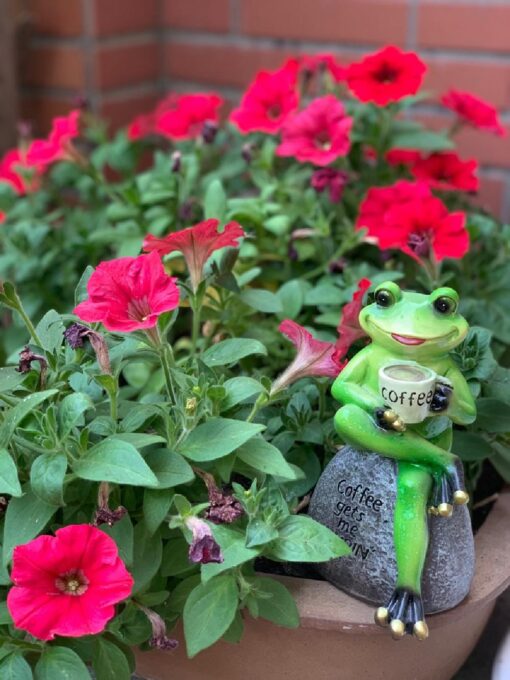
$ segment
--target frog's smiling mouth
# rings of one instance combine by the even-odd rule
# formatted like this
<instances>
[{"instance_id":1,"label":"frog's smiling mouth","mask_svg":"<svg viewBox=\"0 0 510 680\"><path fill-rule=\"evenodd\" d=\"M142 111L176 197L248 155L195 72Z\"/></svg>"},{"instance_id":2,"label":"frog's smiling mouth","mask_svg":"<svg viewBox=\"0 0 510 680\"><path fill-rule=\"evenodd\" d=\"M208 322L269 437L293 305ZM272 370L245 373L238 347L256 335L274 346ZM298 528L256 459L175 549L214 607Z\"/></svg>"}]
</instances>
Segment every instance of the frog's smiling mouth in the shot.
<instances>
[{"instance_id":1,"label":"frog's smiling mouth","mask_svg":"<svg viewBox=\"0 0 510 680\"><path fill-rule=\"evenodd\" d=\"M457 334L457 330L455 329L444 335L432 337L422 337L396 333L382 328L371 319L367 319L368 322L378 330L401 344L409 346L416 346L421 345L427 342L432 342L437 343L446 342L453 338Z\"/></svg>"},{"instance_id":2,"label":"frog's smiling mouth","mask_svg":"<svg viewBox=\"0 0 510 680\"><path fill-rule=\"evenodd\" d=\"M402 335L394 333L391 333L391 337L402 344L409 345L420 345L424 343L428 339L412 336Z\"/></svg>"}]
</instances>

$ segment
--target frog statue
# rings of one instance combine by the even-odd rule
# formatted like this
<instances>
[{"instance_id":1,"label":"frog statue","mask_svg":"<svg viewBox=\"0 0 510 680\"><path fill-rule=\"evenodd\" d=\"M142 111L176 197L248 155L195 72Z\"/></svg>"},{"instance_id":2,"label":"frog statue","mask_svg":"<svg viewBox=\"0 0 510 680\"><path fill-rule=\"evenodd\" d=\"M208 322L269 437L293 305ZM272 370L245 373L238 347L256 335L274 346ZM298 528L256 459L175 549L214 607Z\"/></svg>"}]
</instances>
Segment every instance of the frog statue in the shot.
<instances>
[{"instance_id":1,"label":"frog statue","mask_svg":"<svg viewBox=\"0 0 510 680\"><path fill-rule=\"evenodd\" d=\"M393 536L397 566L397 582L390 600L376 610L375 619L379 625L390 627L393 637L398 639L408 633L424 640L428 635L421 595L421 578L428 546L427 512L448 519L455 505L466 504L469 499L458 470L457 457L450 452L452 441L452 422L463 426L472 423L476 416L475 403L466 381L448 353L463 341L468 331L468 324L458 311L459 297L453 289L446 287L438 288L429 295L402 291L396 283L390 281L377 286L372 301L362 309L358 321L373 341L354 356L336 379L332 388L333 397L343 404L335 415L335 428L344 441L358 449L373 452L396 461L398 473ZM437 379L426 398L427 412L423 421L410 423L398 414L403 395L398 399L396 392L381 392L380 370L395 360L432 370ZM418 402L421 396L410 389L409 398Z\"/></svg>"}]
</instances>

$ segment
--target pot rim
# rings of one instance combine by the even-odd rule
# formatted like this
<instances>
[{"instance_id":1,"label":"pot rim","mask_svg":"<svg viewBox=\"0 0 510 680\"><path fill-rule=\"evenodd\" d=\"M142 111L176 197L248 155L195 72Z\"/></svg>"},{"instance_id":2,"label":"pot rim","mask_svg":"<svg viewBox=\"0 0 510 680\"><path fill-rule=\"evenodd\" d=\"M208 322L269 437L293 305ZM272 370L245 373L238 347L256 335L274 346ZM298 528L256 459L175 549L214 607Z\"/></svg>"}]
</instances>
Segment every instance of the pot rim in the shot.
<instances>
[{"instance_id":1,"label":"pot rim","mask_svg":"<svg viewBox=\"0 0 510 680\"><path fill-rule=\"evenodd\" d=\"M510 489L502 492L489 515L475 537L475 573L469 594L459 605L452 609L427 616L427 622L430 629L440 628L470 614L475 610L490 606L494 601L510 584ZM374 624L374 606L365 603L345 593L326 581L285 576L272 576L283 583L293 595L298 607L301 627L326 630L339 630L345 633L359 634L366 633L373 635L376 631L386 635L384 630Z\"/></svg>"}]
</instances>

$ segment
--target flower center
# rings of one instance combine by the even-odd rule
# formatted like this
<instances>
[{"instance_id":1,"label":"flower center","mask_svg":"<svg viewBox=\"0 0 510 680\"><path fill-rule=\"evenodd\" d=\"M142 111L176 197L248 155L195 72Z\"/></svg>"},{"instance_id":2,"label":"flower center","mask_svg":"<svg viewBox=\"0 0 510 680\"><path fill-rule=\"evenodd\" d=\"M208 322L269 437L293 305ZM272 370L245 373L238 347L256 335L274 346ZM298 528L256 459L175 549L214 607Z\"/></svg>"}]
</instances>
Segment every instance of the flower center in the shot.
<instances>
[{"instance_id":1,"label":"flower center","mask_svg":"<svg viewBox=\"0 0 510 680\"><path fill-rule=\"evenodd\" d=\"M132 299L128 304L127 313L130 318L134 320L144 322L151 315L151 311L147 297L137 299Z\"/></svg>"},{"instance_id":2,"label":"flower center","mask_svg":"<svg viewBox=\"0 0 510 680\"><path fill-rule=\"evenodd\" d=\"M397 78L398 72L394 67L386 63L383 63L380 68L376 71L375 75L375 79L380 82L386 84L394 82Z\"/></svg>"},{"instance_id":3,"label":"flower center","mask_svg":"<svg viewBox=\"0 0 510 680\"><path fill-rule=\"evenodd\" d=\"M74 596L82 596L86 591L89 584L89 580L81 569L70 570L57 577L55 581L55 585L58 590L64 594Z\"/></svg>"},{"instance_id":4,"label":"flower center","mask_svg":"<svg viewBox=\"0 0 510 680\"><path fill-rule=\"evenodd\" d=\"M327 151L331 149L332 144L330 136L327 131L322 131L317 134L315 138L315 142L316 146L322 150Z\"/></svg>"},{"instance_id":5,"label":"flower center","mask_svg":"<svg viewBox=\"0 0 510 680\"><path fill-rule=\"evenodd\" d=\"M409 235L408 240L408 247L419 257L427 257L430 252L431 240L431 235L427 232L414 232Z\"/></svg>"},{"instance_id":6,"label":"flower center","mask_svg":"<svg viewBox=\"0 0 510 680\"><path fill-rule=\"evenodd\" d=\"M281 114L281 108L279 104L275 103L268 107L267 112L268 117L272 120L274 120L278 118Z\"/></svg>"}]
</instances>

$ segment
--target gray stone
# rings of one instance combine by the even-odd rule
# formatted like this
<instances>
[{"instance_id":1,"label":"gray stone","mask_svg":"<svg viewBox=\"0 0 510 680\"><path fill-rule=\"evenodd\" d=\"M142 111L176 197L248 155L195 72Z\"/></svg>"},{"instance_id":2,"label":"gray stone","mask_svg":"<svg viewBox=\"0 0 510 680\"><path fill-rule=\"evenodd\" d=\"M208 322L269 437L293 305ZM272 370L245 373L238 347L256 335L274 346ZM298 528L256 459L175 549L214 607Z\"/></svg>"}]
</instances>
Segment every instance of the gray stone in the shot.
<instances>
[{"instance_id":1,"label":"gray stone","mask_svg":"<svg viewBox=\"0 0 510 680\"><path fill-rule=\"evenodd\" d=\"M396 462L373 453L362 452L346 446L339 451L326 468L318 482L310 503L309 515L336 533L351 546L352 555L316 565L322 576L339 588L357 597L377 605L384 604L393 592L397 575L393 536L393 515L396 497ZM450 518L429 516L430 541L422 582L422 593L426 612L431 613L455 607L468 594L474 571L474 544L469 513L466 506L456 506ZM345 491L347 486L356 487L366 488L365 497L373 496L368 506L349 499Z\"/></svg>"}]
</instances>

